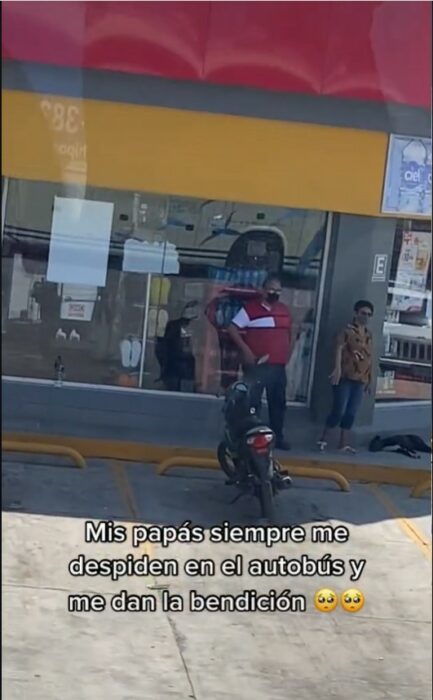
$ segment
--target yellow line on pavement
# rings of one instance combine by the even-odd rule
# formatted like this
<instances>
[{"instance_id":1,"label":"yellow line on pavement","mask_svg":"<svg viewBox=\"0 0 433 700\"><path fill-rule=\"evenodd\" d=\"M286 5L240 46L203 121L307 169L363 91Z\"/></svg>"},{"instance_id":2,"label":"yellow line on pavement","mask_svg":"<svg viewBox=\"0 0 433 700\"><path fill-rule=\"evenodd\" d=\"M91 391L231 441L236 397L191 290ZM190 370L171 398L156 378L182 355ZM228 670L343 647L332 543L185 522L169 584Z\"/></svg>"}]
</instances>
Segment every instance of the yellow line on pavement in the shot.
<instances>
[{"instance_id":1,"label":"yellow line on pavement","mask_svg":"<svg viewBox=\"0 0 433 700\"><path fill-rule=\"evenodd\" d=\"M412 520L405 517L401 514L396 506L386 493L381 490L379 486L375 484L372 484L367 486L376 498L384 507L390 515L396 519L403 533L407 535L419 548L423 553L425 557L431 561L432 557L432 547L431 542L428 537L423 534L413 522Z\"/></svg>"},{"instance_id":2,"label":"yellow line on pavement","mask_svg":"<svg viewBox=\"0 0 433 700\"><path fill-rule=\"evenodd\" d=\"M113 461L110 464L118 490L129 515L132 520L138 520L138 508L136 503L134 494L127 476L126 466L121 462Z\"/></svg>"},{"instance_id":3,"label":"yellow line on pavement","mask_svg":"<svg viewBox=\"0 0 433 700\"><path fill-rule=\"evenodd\" d=\"M122 500L131 519L131 520L135 521L139 520L139 510L127 474L126 466L121 462L113 461L110 463L116 485L120 494ZM140 545L138 549L150 559L154 558L154 552L153 543L149 542L145 542ZM132 523L128 529L132 530Z\"/></svg>"}]
</instances>

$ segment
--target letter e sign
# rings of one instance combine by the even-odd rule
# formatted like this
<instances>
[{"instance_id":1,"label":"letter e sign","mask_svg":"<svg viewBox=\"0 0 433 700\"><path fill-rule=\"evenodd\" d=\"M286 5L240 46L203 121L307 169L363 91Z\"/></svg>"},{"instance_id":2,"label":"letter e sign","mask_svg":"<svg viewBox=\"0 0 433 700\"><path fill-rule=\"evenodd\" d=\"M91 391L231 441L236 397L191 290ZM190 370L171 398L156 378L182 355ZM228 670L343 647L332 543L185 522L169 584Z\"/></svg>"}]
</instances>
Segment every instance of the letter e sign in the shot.
<instances>
[{"instance_id":1,"label":"letter e sign","mask_svg":"<svg viewBox=\"0 0 433 700\"><path fill-rule=\"evenodd\" d=\"M374 258L373 272L372 277L372 282L385 282L386 280L388 261L388 254L376 254Z\"/></svg>"}]
</instances>

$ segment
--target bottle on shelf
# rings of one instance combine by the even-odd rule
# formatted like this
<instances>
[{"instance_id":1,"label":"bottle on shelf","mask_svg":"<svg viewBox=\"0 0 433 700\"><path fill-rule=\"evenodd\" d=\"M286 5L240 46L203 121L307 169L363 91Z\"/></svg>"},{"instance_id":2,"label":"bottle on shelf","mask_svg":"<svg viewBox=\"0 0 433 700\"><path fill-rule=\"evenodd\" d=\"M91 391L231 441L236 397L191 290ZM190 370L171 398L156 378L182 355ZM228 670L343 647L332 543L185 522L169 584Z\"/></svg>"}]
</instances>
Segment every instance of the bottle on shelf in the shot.
<instances>
[{"instance_id":1,"label":"bottle on shelf","mask_svg":"<svg viewBox=\"0 0 433 700\"><path fill-rule=\"evenodd\" d=\"M54 366L56 378L55 381L55 386L62 387L65 376L65 368L64 364L60 355L58 355L55 361Z\"/></svg>"}]
</instances>

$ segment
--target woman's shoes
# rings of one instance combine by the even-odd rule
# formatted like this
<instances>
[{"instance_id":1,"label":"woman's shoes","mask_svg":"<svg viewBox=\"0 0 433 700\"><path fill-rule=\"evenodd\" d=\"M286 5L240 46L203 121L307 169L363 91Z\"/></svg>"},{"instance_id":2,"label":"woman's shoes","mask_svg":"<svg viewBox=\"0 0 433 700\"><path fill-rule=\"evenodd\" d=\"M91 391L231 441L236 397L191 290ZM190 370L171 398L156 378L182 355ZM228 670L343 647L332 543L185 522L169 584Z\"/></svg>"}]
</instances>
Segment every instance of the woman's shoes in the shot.
<instances>
[{"instance_id":1,"label":"woman's shoes","mask_svg":"<svg viewBox=\"0 0 433 700\"><path fill-rule=\"evenodd\" d=\"M352 454L356 454L356 450L352 447L348 445L341 447L339 449L340 452Z\"/></svg>"}]
</instances>

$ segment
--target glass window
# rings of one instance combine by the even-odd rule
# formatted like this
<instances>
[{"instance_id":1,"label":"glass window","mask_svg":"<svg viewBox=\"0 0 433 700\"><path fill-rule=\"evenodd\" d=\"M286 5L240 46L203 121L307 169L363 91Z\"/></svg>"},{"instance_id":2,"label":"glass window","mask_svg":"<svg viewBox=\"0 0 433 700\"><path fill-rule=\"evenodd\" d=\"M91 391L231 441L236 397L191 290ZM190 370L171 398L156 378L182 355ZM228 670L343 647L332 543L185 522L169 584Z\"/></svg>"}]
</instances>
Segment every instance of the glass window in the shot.
<instances>
[{"instance_id":1,"label":"glass window","mask_svg":"<svg viewBox=\"0 0 433 700\"><path fill-rule=\"evenodd\" d=\"M387 310L384 328L384 341L380 363L376 394L377 401L431 400L431 334L432 312L431 279L431 222L401 220L398 224L395 237L387 302Z\"/></svg>"},{"instance_id":2,"label":"glass window","mask_svg":"<svg viewBox=\"0 0 433 700\"><path fill-rule=\"evenodd\" d=\"M194 393L219 394L241 373L240 356L229 340L226 329L237 310L249 299L257 295L268 272L279 273L283 286L282 301L290 307L293 322L291 359L287 367L287 400L297 402L307 401L319 287L326 234L326 213L94 188L11 180L8 191L2 257L3 287L3 374L55 380L56 361L60 355L68 381ZM104 238L103 225L108 213L111 217L108 238Z\"/></svg>"}]
</instances>

